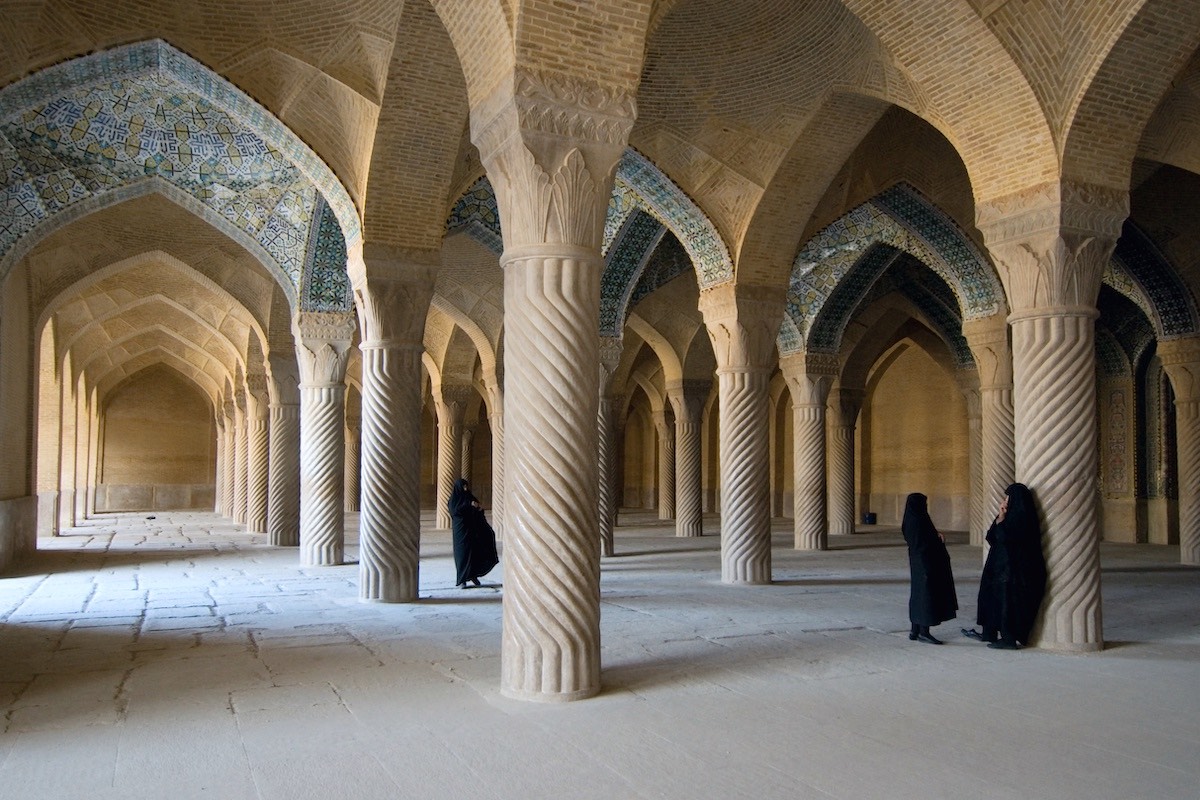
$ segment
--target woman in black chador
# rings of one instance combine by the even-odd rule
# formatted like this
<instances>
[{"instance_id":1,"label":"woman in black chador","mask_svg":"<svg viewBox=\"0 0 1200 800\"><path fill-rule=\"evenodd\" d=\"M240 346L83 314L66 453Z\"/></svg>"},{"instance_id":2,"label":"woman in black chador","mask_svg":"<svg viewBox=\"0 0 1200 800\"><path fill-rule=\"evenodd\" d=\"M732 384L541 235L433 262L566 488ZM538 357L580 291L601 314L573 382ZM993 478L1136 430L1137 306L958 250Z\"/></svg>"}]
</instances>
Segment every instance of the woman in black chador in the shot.
<instances>
[{"instance_id":1,"label":"woman in black chador","mask_svg":"<svg viewBox=\"0 0 1200 800\"><path fill-rule=\"evenodd\" d=\"M912 626L909 639L939 645L943 642L931 635L930 628L955 617L958 606L949 557L942 535L937 531L928 513L926 495L918 493L908 494L902 525L902 530L908 549L911 580L909 615Z\"/></svg>"},{"instance_id":2,"label":"woman in black chador","mask_svg":"<svg viewBox=\"0 0 1200 800\"><path fill-rule=\"evenodd\" d=\"M977 622L983 630L963 629L963 634L971 638L988 642L990 647L998 649L1018 649L1020 644L1027 644L1043 597L1046 581L1046 569L1041 544L1041 528L1031 492L1024 484L1014 483L1007 488L998 513L986 536L990 549L986 558L979 589Z\"/></svg>"},{"instance_id":3,"label":"woman in black chador","mask_svg":"<svg viewBox=\"0 0 1200 800\"><path fill-rule=\"evenodd\" d=\"M470 491L468 481L461 478L456 481L447 507L452 517L453 549L457 573L456 583L459 588L465 588L468 581L477 587L481 585L479 579L497 565L498 561L494 532L476 498Z\"/></svg>"}]
</instances>

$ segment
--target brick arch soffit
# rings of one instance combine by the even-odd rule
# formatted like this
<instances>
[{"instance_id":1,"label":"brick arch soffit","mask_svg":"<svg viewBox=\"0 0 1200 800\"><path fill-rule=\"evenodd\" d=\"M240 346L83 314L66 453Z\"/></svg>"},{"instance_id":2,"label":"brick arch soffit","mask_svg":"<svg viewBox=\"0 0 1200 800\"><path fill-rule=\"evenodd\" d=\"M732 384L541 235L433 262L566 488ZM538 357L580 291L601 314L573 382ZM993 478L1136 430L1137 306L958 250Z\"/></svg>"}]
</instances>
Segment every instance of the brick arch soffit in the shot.
<instances>
[{"instance_id":1,"label":"brick arch soffit","mask_svg":"<svg viewBox=\"0 0 1200 800\"><path fill-rule=\"evenodd\" d=\"M97 414L102 413L106 408L109 398L122 386L146 370L158 366L163 366L172 370L187 382L196 387L200 394L207 399L215 415L220 414L222 392L222 388L211 376L199 369L186 369L191 365L177 354L157 346L143 355L154 356L155 360L137 368L133 372L114 380L106 386L107 377L97 382L95 388L97 396ZM210 381L212 385L205 385L204 380Z\"/></svg>"},{"instance_id":2,"label":"brick arch soffit","mask_svg":"<svg viewBox=\"0 0 1200 800\"><path fill-rule=\"evenodd\" d=\"M613 193L608 205L602 250L607 263L602 281L601 316L602 335L618 336L635 295L640 292L643 296L657 286L639 286L652 254L667 232L673 234L687 256L701 289L734 280L734 268L728 249L711 221L688 195L656 166L633 148L627 148L617 167ZM464 232L498 255L503 251L500 216L493 188L485 174L468 187L451 209L446 225L446 235ZM656 282L660 285L680 273L664 268Z\"/></svg>"},{"instance_id":3,"label":"brick arch soffit","mask_svg":"<svg viewBox=\"0 0 1200 800\"><path fill-rule=\"evenodd\" d=\"M662 369L666 381L680 380L684 377L682 363L671 344L651 325L636 314L631 314L628 321L628 325L631 330L637 333L654 354Z\"/></svg>"},{"instance_id":4,"label":"brick arch soffit","mask_svg":"<svg viewBox=\"0 0 1200 800\"><path fill-rule=\"evenodd\" d=\"M252 331L258 338L260 347L266 351L268 343L266 332L260 320L246 308L239 300L209 277L164 251L152 250L128 258L97 270L65 288L47 302L40 314L34 328L35 336L39 336L53 317L65 304L67 298L85 291L96 284L112 276L138 267L150 261L175 271L226 303L227 307L241 309ZM64 344L59 340L60 334L55 333L56 343L60 349ZM208 323L198 318L207 328ZM239 354L239 360L244 362L244 358ZM189 316L195 315L188 311Z\"/></svg>"},{"instance_id":5,"label":"brick arch soffit","mask_svg":"<svg viewBox=\"0 0 1200 800\"><path fill-rule=\"evenodd\" d=\"M987 259L955 222L909 184L898 183L858 206L812 237L794 258L787 294L786 311L777 344L781 355L808 350L834 353L842 330L834 331L830 341L816 348L809 338L839 285L865 270L882 269L867 258L882 245L892 252L910 254L930 268L952 290L961 319L984 318L1005 309L1006 301L998 276ZM848 319L841 319L841 328Z\"/></svg>"},{"instance_id":6,"label":"brick arch soffit","mask_svg":"<svg viewBox=\"0 0 1200 800\"><path fill-rule=\"evenodd\" d=\"M153 39L110 49L51 66L0 90L0 105L7 111L0 121L0 161L9 213L0 228L0 270L7 271L17 250L28 252L27 238L41 239L63 211L74 211L79 216L156 189L142 185L148 180L173 187L191 201L183 205L225 230L233 227L267 254L274 274L288 293L294 309L349 310L350 296L345 270L346 252L361 246L361 225L356 207L330 168L291 130L232 83L162 40ZM250 190L238 191L231 184L250 185Z\"/></svg>"},{"instance_id":7,"label":"brick arch soffit","mask_svg":"<svg viewBox=\"0 0 1200 800\"><path fill-rule=\"evenodd\" d=\"M103 373L96 383L101 384L107 375L149 352L158 351L168 352L180 357L180 353L194 352L201 357L209 354L207 350L181 335L175 330L162 325L155 325L127 334L113 341L113 346L123 346L149 334L158 334L162 335L152 345L135 352L115 362L112 368ZM104 355L104 351L98 351L89 355L87 359L74 365L81 375L92 362ZM235 365L233 373L223 364L214 358L222 368L219 372L223 378L234 374L238 376L238 382L241 383L241 364ZM191 361L187 361L199 373L207 375L215 381L218 380L209 371ZM174 343L179 349L169 348L162 342Z\"/></svg>"},{"instance_id":8,"label":"brick arch soffit","mask_svg":"<svg viewBox=\"0 0 1200 800\"><path fill-rule=\"evenodd\" d=\"M459 308L445 298L435 293L431 301L431 308L447 316L451 321L465 332L475 346L480 360L481 367L485 376L497 377L497 356L493 349L492 343L479 325Z\"/></svg>"}]
</instances>

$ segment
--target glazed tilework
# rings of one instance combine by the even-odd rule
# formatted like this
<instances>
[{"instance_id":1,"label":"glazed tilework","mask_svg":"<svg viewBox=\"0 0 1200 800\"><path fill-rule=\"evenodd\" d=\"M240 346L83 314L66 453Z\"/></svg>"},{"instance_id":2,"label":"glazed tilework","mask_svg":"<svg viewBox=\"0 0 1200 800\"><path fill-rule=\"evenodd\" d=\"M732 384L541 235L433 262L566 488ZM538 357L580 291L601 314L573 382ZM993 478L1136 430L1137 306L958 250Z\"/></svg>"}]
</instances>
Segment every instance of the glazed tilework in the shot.
<instances>
[{"instance_id":1,"label":"glazed tilework","mask_svg":"<svg viewBox=\"0 0 1200 800\"><path fill-rule=\"evenodd\" d=\"M1129 275L1143 291L1149 308L1144 308L1164 337L1173 338L1196 333L1200 328L1200 318L1192 295L1177 273L1147 235L1134 223L1126 221L1114 253L1114 260L1125 267Z\"/></svg>"},{"instance_id":2,"label":"glazed tilework","mask_svg":"<svg viewBox=\"0 0 1200 800\"><path fill-rule=\"evenodd\" d=\"M494 191L487 177L483 176L468 188L454 205L446 223L446 235L465 232L498 255L503 251L502 233L497 201Z\"/></svg>"},{"instance_id":3,"label":"glazed tilework","mask_svg":"<svg viewBox=\"0 0 1200 800\"><path fill-rule=\"evenodd\" d=\"M1138 364L1154 344L1156 340L1155 330L1144 308L1136 302L1137 298L1131 298L1112 287L1103 285L1098 296L1097 307L1101 315L1097 322L1097 333L1101 330L1108 331L1122 350L1127 363Z\"/></svg>"},{"instance_id":4,"label":"glazed tilework","mask_svg":"<svg viewBox=\"0 0 1200 800\"><path fill-rule=\"evenodd\" d=\"M301 299L301 309L307 311L346 311L351 309L353 302L352 291L346 269L347 253L341 227L328 204L320 198L310 233Z\"/></svg>"},{"instance_id":5,"label":"glazed tilework","mask_svg":"<svg viewBox=\"0 0 1200 800\"><path fill-rule=\"evenodd\" d=\"M601 279L600 318L600 332L602 336L619 337L623 330L628 311L631 306L630 298L643 275L647 263L663 238L666 229L651 215L639 209L628 215L625 223L615 235L613 244L609 249Z\"/></svg>"},{"instance_id":6,"label":"glazed tilework","mask_svg":"<svg viewBox=\"0 0 1200 800\"><path fill-rule=\"evenodd\" d=\"M964 319L989 316L1003 307L1003 291L991 266L951 220L931 206L910 187L898 185L852 210L820 232L802 248L794 262L787 299L787 323L782 326L779 341L780 352L784 354L806 349L808 332L832 296L874 244L883 244L895 250L909 253L933 270L953 292ZM840 318L851 299L845 289L839 292L839 307L834 310L833 318ZM851 284L864 293L870 285L852 277Z\"/></svg>"},{"instance_id":7,"label":"glazed tilework","mask_svg":"<svg viewBox=\"0 0 1200 800\"><path fill-rule=\"evenodd\" d=\"M623 316L627 318L629 312L644 298L684 273L693 269L691 259L683 245L672 233L666 231L660 243L652 252L640 278L629 297Z\"/></svg>"},{"instance_id":8,"label":"glazed tilework","mask_svg":"<svg viewBox=\"0 0 1200 800\"><path fill-rule=\"evenodd\" d=\"M342 239L354 241L361 235L356 210L342 186L318 157L279 121L222 78L160 40L118 48L51 67L0 91L0 163L4 184L0 191L0 253L8 252L23 235L66 208L148 178L159 178L182 190L262 245L296 286L300 285L309 227L320 195L343 228Z\"/></svg>"}]
</instances>

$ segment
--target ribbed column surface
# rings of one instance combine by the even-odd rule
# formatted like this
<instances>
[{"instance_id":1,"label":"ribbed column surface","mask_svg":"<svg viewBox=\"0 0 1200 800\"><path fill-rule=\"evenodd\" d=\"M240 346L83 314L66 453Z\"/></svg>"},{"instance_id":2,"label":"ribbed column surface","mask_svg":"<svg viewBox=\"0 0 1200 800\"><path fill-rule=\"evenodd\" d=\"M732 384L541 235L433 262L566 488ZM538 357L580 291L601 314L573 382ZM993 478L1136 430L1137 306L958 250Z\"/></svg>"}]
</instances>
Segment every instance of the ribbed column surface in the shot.
<instances>
[{"instance_id":1,"label":"ribbed column surface","mask_svg":"<svg viewBox=\"0 0 1200 800\"><path fill-rule=\"evenodd\" d=\"M657 426L659 439L658 490L658 515L660 520L670 520L675 518L675 454L674 427L665 423Z\"/></svg>"},{"instance_id":2,"label":"ribbed column surface","mask_svg":"<svg viewBox=\"0 0 1200 800\"><path fill-rule=\"evenodd\" d=\"M827 550L826 476L825 409L824 405L794 405L793 410L793 451L794 479L793 484L794 548L798 550Z\"/></svg>"},{"instance_id":3,"label":"ribbed column surface","mask_svg":"<svg viewBox=\"0 0 1200 800\"><path fill-rule=\"evenodd\" d=\"M265 418L251 418L247 425L247 530L252 533L267 533L267 525L268 505L267 501L268 487L269 421Z\"/></svg>"},{"instance_id":4,"label":"ribbed column surface","mask_svg":"<svg viewBox=\"0 0 1200 800\"><path fill-rule=\"evenodd\" d=\"M599 476L598 483L599 543L602 556L608 557L614 555L614 530L616 519L616 431L614 401L608 397L600 397L597 417L598 435L598 462Z\"/></svg>"},{"instance_id":5,"label":"ribbed column surface","mask_svg":"<svg viewBox=\"0 0 1200 800\"><path fill-rule=\"evenodd\" d=\"M270 442L269 451L267 529L270 544L278 546L297 546L299 542L300 492L300 407L296 405L278 405L272 404L270 408Z\"/></svg>"},{"instance_id":6,"label":"ribbed column surface","mask_svg":"<svg viewBox=\"0 0 1200 800\"><path fill-rule=\"evenodd\" d=\"M1057 315L1019 319L1012 322L1016 432L1016 471L1019 480L1031 488L1043 513L1043 539L1048 575L1047 592L1042 604L1042 625L1037 644L1055 649L1094 650L1103 647L1100 586L1095 375L1093 316Z\"/></svg>"},{"instance_id":7,"label":"ribbed column surface","mask_svg":"<svg viewBox=\"0 0 1200 800\"><path fill-rule=\"evenodd\" d=\"M300 514L300 548L301 564L309 566L342 564L344 551L344 512L343 475L344 457L343 408L345 387L340 384L334 386L320 385L301 385Z\"/></svg>"},{"instance_id":8,"label":"ribbed column surface","mask_svg":"<svg viewBox=\"0 0 1200 800\"><path fill-rule=\"evenodd\" d=\"M719 370L720 434L722 582L741 584L763 584L771 581L771 566L769 498L769 479L768 376L766 370L754 368Z\"/></svg>"},{"instance_id":9,"label":"ribbed column surface","mask_svg":"<svg viewBox=\"0 0 1200 800\"><path fill-rule=\"evenodd\" d=\"M436 527L440 529L451 529L452 519L448 509L448 502L451 496L454 484L460 477L461 439L462 427L453 417L453 412L439 408L438 413L437 503L436 510Z\"/></svg>"},{"instance_id":10,"label":"ribbed column surface","mask_svg":"<svg viewBox=\"0 0 1200 800\"><path fill-rule=\"evenodd\" d=\"M490 417L492 441L492 495L491 522L498 539L503 539L505 529L506 497L505 474L504 423L503 412Z\"/></svg>"},{"instance_id":11,"label":"ribbed column surface","mask_svg":"<svg viewBox=\"0 0 1200 800\"><path fill-rule=\"evenodd\" d=\"M975 545L981 544L989 521L988 514L988 504L985 499L984 484L984 472L982 460L982 421L980 417L968 415L968 461L969 483L968 514L968 540Z\"/></svg>"},{"instance_id":12,"label":"ribbed column surface","mask_svg":"<svg viewBox=\"0 0 1200 800\"><path fill-rule=\"evenodd\" d=\"M599 342L598 331L599 286L597 265L573 259L532 256L505 265L506 351L505 357L506 469L507 494L501 691L509 697L538 700L574 700L597 693L600 669L597 427Z\"/></svg>"},{"instance_id":13,"label":"ribbed column surface","mask_svg":"<svg viewBox=\"0 0 1200 800\"><path fill-rule=\"evenodd\" d=\"M831 425L829 429L828 464L828 511L829 533L835 535L855 534L854 431L854 425Z\"/></svg>"},{"instance_id":14,"label":"ribbed column surface","mask_svg":"<svg viewBox=\"0 0 1200 800\"><path fill-rule=\"evenodd\" d=\"M388 602L408 602L418 599L419 583L420 497L420 422L421 400L420 348L363 344L362 349L362 429L360 543L359 570L361 599Z\"/></svg>"},{"instance_id":15,"label":"ribbed column surface","mask_svg":"<svg viewBox=\"0 0 1200 800\"><path fill-rule=\"evenodd\" d=\"M682 537L694 537L703 535L701 483L701 426L698 419L684 419L677 416L675 430L676 445L675 450L675 490L676 535Z\"/></svg>"},{"instance_id":16,"label":"ribbed column surface","mask_svg":"<svg viewBox=\"0 0 1200 800\"><path fill-rule=\"evenodd\" d=\"M347 428L344 449L344 509L348 512L360 512L360 503L361 485L360 481L361 457L359 431Z\"/></svg>"},{"instance_id":17,"label":"ribbed column surface","mask_svg":"<svg viewBox=\"0 0 1200 800\"><path fill-rule=\"evenodd\" d=\"M226 429L224 453L226 457L221 470L221 477L223 485L222 495L225 502L222 512L224 516L233 520L235 512L234 492L235 480L235 464L237 457L237 451L235 445L235 438L231 424L227 423Z\"/></svg>"},{"instance_id":18,"label":"ribbed column surface","mask_svg":"<svg viewBox=\"0 0 1200 800\"><path fill-rule=\"evenodd\" d=\"M233 518L236 522L245 524L247 511L247 470L248 456L247 427L244 419L237 424L235 434L235 452L233 502Z\"/></svg>"},{"instance_id":19,"label":"ribbed column surface","mask_svg":"<svg viewBox=\"0 0 1200 800\"><path fill-rule=\"evenodd\" d=\"M1013 393L1011 387L982 391L982 435L983 493L985 517L983 527L985 533L996 513L1005 491L1015 480L1015 439ZM976 542L973 536L972 544L984 545L982 539Z\"/></svg>"},{"instance_id":20,"label":"ribbed column surface","mask_svg":"<svg viewBox=\"0 0 1200 800\"><path fill-rule=\"evenodd\" d=\"M1200 565L1200 401L1177 401L1175 405L1178 460L1178 485L1180 529L1180 556L1182 564Z\"/></svg>"}]
</instances>

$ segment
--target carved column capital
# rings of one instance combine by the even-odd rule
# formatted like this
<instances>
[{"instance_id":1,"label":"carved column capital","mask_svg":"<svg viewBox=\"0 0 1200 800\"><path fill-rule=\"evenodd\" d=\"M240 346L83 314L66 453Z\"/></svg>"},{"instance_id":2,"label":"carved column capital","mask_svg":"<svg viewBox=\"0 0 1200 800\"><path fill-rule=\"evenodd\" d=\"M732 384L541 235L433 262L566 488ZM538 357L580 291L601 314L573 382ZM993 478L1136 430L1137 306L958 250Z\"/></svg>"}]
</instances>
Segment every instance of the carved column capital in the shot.
<instances>
[{"instance_id":1,"label":"carved column capital","mask_svg":"<svg viewBox=\"0 0 1200 800\"><path fill-rule=\"evenodd\" d=\"M703 315L716 358L718 371L743 368L769 369L773 363L776 351L775 346L785 308L784 292L774 287L738 286L732 283L724 283L704 289L700 293L699 308Z\"/></svg>"},{"instance_id":2,"label":"carved column capital","mask_svg":"<svg viewBox=\"0 0 1200 800\"><path fill-rule=\"evenodd\" d=\"M442 384L434 394L439 398L436 407L439 423L461 425L466 408L476 390L471 386L455 384Z\"/></svg>"},{"instance_id":3,"label":"carved column capital","mask_svg":"<svg viewBox=\"0 0 1200 800\"><path fill-rule=\"evenodd\" d=\"M1013 379L1011 348L1007 321L1004 314L1002 313L963 322L963 333L975 359L978 370L979 389L1011 388Z\"/></svg>"},{"instance_id":4,"label":"carved column capital","mask_svg":"<svg viewBox=\"0 0 1200 800\"><path fill-rule=\"evenodd\" d=\"M290 353L269 355L267 361L269 382L268 387L271 394L271 402L275 405L299 405L299 369L294 350Z\"/></svg>"},{"instance_id":5,"label":"carved column capital","mask_svg":"<svg viewBox=\"0 0 1200 800\"><path fill-rule=\"evenodd\" d=\"M623 338L602 336L600 340L600 379L602 396L608 394L611 387L611 381L619 365L623 350Z\"/></svg>"},{"instance_id":6,"label":"carved column capital","mask_svg":"<svg viewBox=\"0 0 1200 800\"><path fill-rule=\"evenodd\" d=\"M1103 272L1129 212L1128 193L1106 187L1068 182L1050 182L976 205L977 224L996 263L1014 316L1032 310L1094 309Z\"/></svg>"},{"instance_id":7,"label":"carved column capital","mask_svg":"<svg viewBox=\"0 0 1200 800\"><path fill-rule=\"evenodd\" d=\"M860 410L866 394L864 389L838 387L830 391L827 405L832 413L834 424L845 426L853 426Z\"/></svg>"},{"instance_id":8,"label":"carved column capital","mask_svg":"<svg viewBox=\"0 0 1200 800\"><path fill-rule=\"evenodd\" d=\"M246 376L246 393L247 413L249 418L260 421L265 420L269 413L270 392L268 379L266 373L251 373Z\"/></svg>"},{"instance_id":9,"label":"carved column capital","mask_svg":"<svg viewBox=\"0 0 1200 800\"><path fill-rule=\"evenodd\" d=\"M332 386L344 382L350 349L356 328L355 316L351 313L341 312L300 312L293 318L293 332L296 339L296 351L302 386Z\"/></svg>"},{"instance_id":10,"label":"carved column capital","mask_svg":"<svg viewBox=\"0 0 1200 800\"><path fill-rule=\"evenodd\" d=\"M695 422L699 421L708 398L711 392L712 382L708 380L691 379L687 380L673 381L666 383L667 395L672 405L676 418Z\"/></svg>"},{"instance_id":11,"label":"carved column capital","mask_svg":"<svg viewBox=\"0 0 1200 800\"><path fill-rule=\"evenodd\" d=\"M1177 402L1188 402L1200 400L1200 337L1189 337L1179 339L1167 340L1159 343L1157 353L1170 380Z\"/></svg>"},{"instance_id":12,"label":"carved column capital","mask_svg":"<svg viewBox=\"0 0 1200 800\"><path fill-rule=\"evenodd\" d=\"M347 264L359 320L362 327L361 347L384 346L422 346L425 325L441 255L431 251L413 251L376 244L365 243L362 258L351 258Z\"/></svg>"},{"instance_id":13,"label":"carved column capital","mask_svg":"<svg viewBox=\"0 0 1200 800\"><path fill-rule=\"evenodd\" d=\"M780 367L791 394L793 406L825 406L830 390L840 371L840 362L836 355L820 353L799 352L786 355L780 359Z\"/></svg>"}]
</instances>

